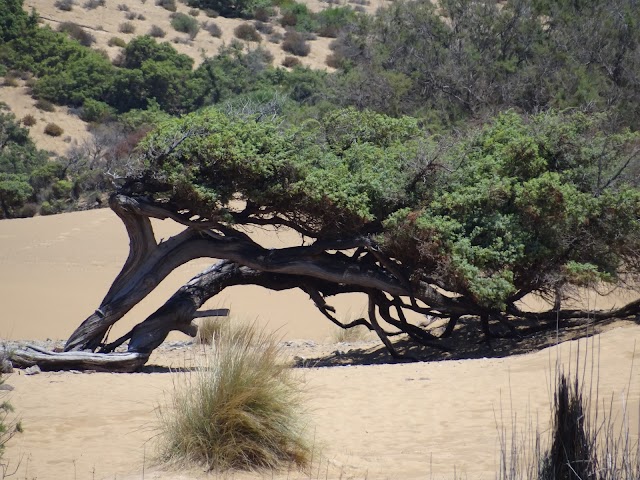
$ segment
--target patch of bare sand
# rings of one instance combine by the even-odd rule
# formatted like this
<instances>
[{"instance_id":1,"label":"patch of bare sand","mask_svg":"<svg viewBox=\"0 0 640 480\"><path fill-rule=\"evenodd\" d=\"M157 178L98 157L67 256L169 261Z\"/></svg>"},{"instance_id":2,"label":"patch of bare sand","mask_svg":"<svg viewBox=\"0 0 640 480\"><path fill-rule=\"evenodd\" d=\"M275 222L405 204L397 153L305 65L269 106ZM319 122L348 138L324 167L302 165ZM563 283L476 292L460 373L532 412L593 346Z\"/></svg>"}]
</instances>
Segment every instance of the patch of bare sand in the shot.
<instances>
[{"instance_id":1,"label":"patch of bare sand","mask_svg":"<svg viewBox=\"0 0 640 480\"><path fill-rule=\"evenodd\" d=\"M127 479L286 478L418 479L454 477L454 467L458 476L477 479L494 479L499 448L498 427L502 422L510 431L512 416L517 416L517 424L521 429L531 419L542 432L548 428L553 365L558 356L569 369L578 347L576 341L531 354L499 359L481 359L430 363L394 364L308 369L298 370L306 381L309 427L316 449L314 466L310 472L236 473L225 476L209 475L197 468L175 471L153 464L155 408L166 400L165 393L171 390L177 373L105 374L46 373L33 376L14 374L7 382L15 387L11 399L22 417L25 432L9 444L7 457L14 466L22 458L17 478L57 479L62 478L92 479L113 478ZM587 347L599 356L599 394L606 404L613 398L614 414L620 415L622 405L626 404L632 426L637 425L640 393L640 375L630 366L640 358L635 343L640 327L610 329ZM583 339L580 349L585 352L588 344ZM193 351L185 350L182 355L193 356ZM635 430L631 440L638 439Z\"/></svg>"}]
</instances>

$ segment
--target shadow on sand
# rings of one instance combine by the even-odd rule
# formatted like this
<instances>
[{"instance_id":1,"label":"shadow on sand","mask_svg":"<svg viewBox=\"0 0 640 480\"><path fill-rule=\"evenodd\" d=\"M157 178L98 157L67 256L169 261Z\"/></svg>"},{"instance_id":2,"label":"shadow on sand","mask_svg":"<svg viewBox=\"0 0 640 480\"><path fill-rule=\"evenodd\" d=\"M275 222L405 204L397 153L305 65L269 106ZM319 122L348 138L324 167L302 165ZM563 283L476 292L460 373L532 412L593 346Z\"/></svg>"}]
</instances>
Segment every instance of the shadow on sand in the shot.
<instances>
[{"instance_id":1,"label":"shadow on sand","mask_svg":"<svg viewBox=\"0 0 640 480\"><path fill-rule=\"evenodd\" d=\"M529 353L553 346L560 343L599 334L616 327L640 323L639 321L611 319L594 323L586 319L564 321L560 324L543 326L526 321L514 322L515 331L510 331L500 324L491 324L491 331L496 337L487 341L482 333L478 319L461 319L450 338L439 340L449 351L443 351L419 345L406 338L400 338L394 342L395 349L405 358L399 359L393 358L382 344L360 348L348 345L346 349L339 349L330 354L313 358L297 359L296 366L304 368L341 366L350 365L368 365L402 363L416 361L436 361L487 358L498 358Z\"/></svg>"}]
</instances>

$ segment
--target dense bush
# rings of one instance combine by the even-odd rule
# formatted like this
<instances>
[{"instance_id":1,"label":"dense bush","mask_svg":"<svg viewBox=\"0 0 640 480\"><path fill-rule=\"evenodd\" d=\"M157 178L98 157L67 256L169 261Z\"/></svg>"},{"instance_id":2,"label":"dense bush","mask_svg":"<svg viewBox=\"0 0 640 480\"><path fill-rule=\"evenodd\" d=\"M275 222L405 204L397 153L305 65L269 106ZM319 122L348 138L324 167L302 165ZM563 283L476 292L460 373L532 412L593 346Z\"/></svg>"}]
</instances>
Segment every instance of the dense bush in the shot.
<instances>
[{"instance_id":1,"label":"dense bush","mask_svg":"<svg viewBox=\"0 0 640 480\"><path fill-rule=\"evenodd\" d=\"M176 13L171 20L171 24L173 28L177 31L189 34L191 39L195 38L198 32L200 27L198 21L192 17L188 15L181 13Z\"/></svg>"},{"instance_id":2,"label":"dense bush","mask_svg":"<svg viewBox=\"0 0 640 480\"><path fill-rule=\"evenodd\" d=\"M108 41L108 46L112 46L110 47L116 46L122 48L126 47L127 43L125 40L119 37L111 37Z\"/></svg>"},{"instance_id":3,"label":"dense bush","mask_svg":"<svg viewBox=\"0 0 640 480\"><path fill-rule=\"evenodd\" d=\"M44 133L50 136L57 137L63 134L64 130L58 125L54 123L49 123L45 126L44 131Z\"/></svg>"},{"instance_id":4,"label":"dense bush","mask_svg":"<svg viewBox=\"0 0 640 480\"><path fill-rule=\"evenodd\" d=\"M285 57L282 62L282 65L288 68L292 68L301 65L301 61L297 57L291 56L285 56Z\"/></svg>"},{"instance_id":5,"label":"dense bush","mask_svg":"<svg viewBox=\"0 0 640 480\"><path fill-rule=\"evenodd\" d=\"M205 26L205 30L209 32L211 36L218 38L222 37L222 31L221 29L216 23L212 22L208 22Z\"/></svg>"},{"instance_id":6,"label":"dense bush","mask_svg":"<svg viewBox=\"0 0 640 480\"><path fill-rule=\"evenodd\" d=\"M284 40L282 44L282 49L287 52L291 53L298 56L306 56L310 53L311 47L306 41L302 34L293 30L291 30L285 33Z\"/></svg>"},{"instance_id":7,"label":"dense bush","mask_svg":"<svg viewBox=\"0 0 640 480\"><path fill-rule=\"evenodd\" d=\"M160 6L167 10L171 12L176 12L177 8L175 0L156 0L156 5Z\"/></svg>"},{"instance_id":8,"label":"dense bush","mask_svg":"<svg viewBox=\"0 0 640 480\"><path fill-rule=\"evenodd\" d=\"M155 38L162 38L166 36L166 32L163 29L156 25L152 25L152 26L149 31L148 35Z\"/></svg>"},{"instance_id":9,"label":"dense bush","mask_svg":"<svg viewBox=\"0 0 640 480\"><path fill-rule=\"evenodd\" d=\"M258 32L255 26L249 23L243 23L234 28L234 35L238 38L247 41L256 42L260 42L262 38Z\"/></svg>"},{"instance_id":10,"label":"dense bush","mask_svg":"<svg viewBox=\"0 0 640 480\"><path fill-rule=\"evenodd\" d=\"M271 3L269 0L187 0L188 5L206 10L212 10L225 17L240 17L249 18L252 16L253 12L260 8L266 8L270 7Z\"/></svg>"},{"instance_id":11,"label":"dense bush","mask_svg":"<svg viewBox=\"0 0 640 480\"><path fill-rule=\"evenodd\" d=\"M54 2L55 7L63 11L70 11L72 10L74 5L75 5L75 1L73 0L56 0L55 4Z\"/></svg>"},{"instance_id":12,"label":"dense bush","mask_svg":"<svg viewBox=\"0 0 640 480\"><path fill-rule=\"evenodd\" d=\"M131 22L125 22L120 24L119 29L120 33L132 34L134 33L136 28L135 27Z\"/></svg>"},{"instance_id":13,"label":"dense bush","mask_svg":"<svg viewBox=\"0 0 640 480\"><path fill-rule=\"evenodd\" d=\"M86 47L90 47L96 41L95 36L87 32L81 27L77 24L73 22L63 22L58 26L58 31L65 33L70 37L78 41L82 45Z\"/></svg>"}]
</instances>

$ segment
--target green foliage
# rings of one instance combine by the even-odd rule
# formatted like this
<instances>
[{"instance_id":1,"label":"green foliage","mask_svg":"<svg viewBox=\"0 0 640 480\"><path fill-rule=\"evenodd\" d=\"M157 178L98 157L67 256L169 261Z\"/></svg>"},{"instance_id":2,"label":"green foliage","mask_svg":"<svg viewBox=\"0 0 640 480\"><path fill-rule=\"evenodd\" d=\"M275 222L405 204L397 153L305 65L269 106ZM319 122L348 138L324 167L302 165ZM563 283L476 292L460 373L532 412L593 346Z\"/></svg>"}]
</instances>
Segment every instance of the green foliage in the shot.
<instances>
[{"instance_id":1,"label":"green foliage","mask_svg":"<svg viewBox=\"0 0 640 480\"><path fill-rule=\"evenodd\" d=\"M0 205L3 218L9 218L13 216L18 207L20 207L33 195L33 190L28 181L28 177L23 174L14 174L0 173Z\"/></svg>"},{"instance_id":2,"label":"green foliage","mask_svg":"<svg viewBox=\"0 0 640 480\"><path fill-rule=\"evenodd\" d=\"M176 13L171 20L171 24L173 28L177 31L189 34L190 38L194 39L199 31L199 25L198 21L194 18L188 15L181 13Z\"/></svg>"},{"instance_id":3,"label":"green foliage","mask_svg":"<svg viewBox=\"0 0 640 480\"><path fill-rule=\"evenodd\" d=\"M187 4L193 7L197 7L206 10L214 11L220 15L227 17L241 17L248 18L252 16L253 12L257 9L270 7L271 3L269 0L188 0Z\"/></svg>"},{"instance_id":4,"label":"green foliage","mask_svg":"<svg viewBox=\"0 0 640 480\"><path fill-rule=\"evenodd\" d=\"M210 109L163 125L142 144L143 151L157 151L189 131L197 131L166 157L148 159L150 172L167 184L168 191L158 194L202 217L224 216L225 207L235 194L289 218L306 219L302 228L314 231L319 238L341 238L383 225L377 236L387 257L398 259L414 275L425 275L444 288L462 295L486 311L504 311L511 302L529 292L551 293L565 285L581 286L601 282L617 282L623 265L637 264L640 244L640 193L637 173L639 134L607 131L608 118L596 115L548 113L527 118L510 112L499 116L486 128L438 143L425 137L416 119L405 117L395 119L372 112L345 108L287 128L278 121L257 121L253 116L234 118Z\"/></svg>"},{"instance_id":5,"label":"green foliage","mask_svg":"<svg viewBox=\"0 0 640 480\"><path fill-rule=\"evenodd\" d=\"M351 7L347 6L343 7L334 7L323 10L316 15L318 26L316 30L320 36L336 38L341 30L356 20L356 14Z\"/></svg>"},{"instance_id":6,"label":"green foliage","mask_svg":"<svg viewBox=\"0 0 640 480\"><path fill-rule=\"evenodd\" d=\"M104 102L98 101L91 98L88 98L84 100L80 116L81 119L87 122L101 122L105 121L114 115L114 109Z\"/></svg>"}]
</instances>

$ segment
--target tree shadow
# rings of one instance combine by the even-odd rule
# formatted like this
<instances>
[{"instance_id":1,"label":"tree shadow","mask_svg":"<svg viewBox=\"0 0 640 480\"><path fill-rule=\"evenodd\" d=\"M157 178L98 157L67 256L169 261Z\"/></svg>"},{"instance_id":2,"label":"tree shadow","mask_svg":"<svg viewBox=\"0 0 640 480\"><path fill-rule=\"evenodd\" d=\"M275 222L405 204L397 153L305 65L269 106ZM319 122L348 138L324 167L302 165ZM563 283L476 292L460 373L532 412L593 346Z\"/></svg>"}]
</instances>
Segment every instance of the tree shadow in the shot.
<instances>
[{"instance_id":1,"label":"tree shadow","mask_svg":"<svg viewBox=\"0 0 640 480\"><path fill-rule=\"evenodd\" d=\"M564 342L592 336L620 326L640 323L639 321L612 319L602 320L595 323L588 319L576 319L543 325L526 320L512 321L512 330L497 322L489 325L494 336L488 342L482 333L479 320L469 318L460 320L450 338L440 339L441 345L449 350L443 351L417 344L403 335L394 342L394 347L403 358L394 358L382 344L366 348L352 348L347 351L337 350L330 354L313 358L297 359L296 366L302 368L387 364L414 362L428 362L485 358L499 358L535 352Z\"/></svg>"}]
</instances>

